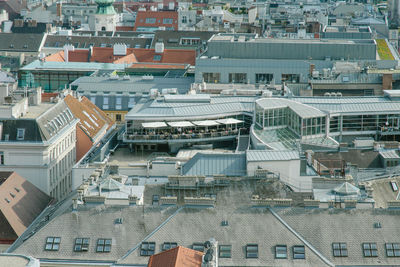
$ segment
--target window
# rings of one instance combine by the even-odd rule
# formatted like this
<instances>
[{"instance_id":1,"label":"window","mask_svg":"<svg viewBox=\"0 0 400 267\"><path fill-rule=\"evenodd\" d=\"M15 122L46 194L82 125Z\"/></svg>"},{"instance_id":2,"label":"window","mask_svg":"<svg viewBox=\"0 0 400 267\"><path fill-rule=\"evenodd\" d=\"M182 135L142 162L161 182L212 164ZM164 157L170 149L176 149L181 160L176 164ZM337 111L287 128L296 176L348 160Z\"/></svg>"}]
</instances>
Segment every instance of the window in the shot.
<instances>
[{"instance_id":1,"label":"window","mask_svg":"<svg viewBox=\"0 0 400 267\"><path fill-rule=\"evenodd\" d=\"M141 247L140 256L150 256L154 254L155 252L155 242L142 242Z\"/></svg>"},{"instance_id":2,"label":"window","mask_svg":"<svg viewBox=\"0 0 400 267\"><path fill-rule=\"evenodd\" d=\"M285 245L276 245L275 248L275 259L287 259L287 246Z\"/></svg>"},{"instance_id":3,"label":"window","mask_svg":"<svg viewBox=\"0 0 400 267\"><path fill-rule=\"evenodd\" d=\"M117 96L116 99L116 108L117 110L121 110L122 108L122 98L121 96Z\"/></svg>"},{"instance_id":4,"label":"window","mask_svg":"<svg viewBox=\"0 0 400 267\"><path fill-rule=\"evenodd\" d=\"M123 119L122 118L121 114L116 114L116 121L120 121L119 122Z\"/></svg>"},{"instance_id":5,"label":"window","mask_svg":"<svg viewBox=\"0 0 400 267\"><path fill-rule=\"evenodd\" d=\"M173 19L171 18L164 18L163 20L163 24L173 24Z\"/></svg>"},{"instance_id":6,"label":"window","mask_svg":"<svg viewBox=\"0 0 400 267\"><path fill-rule=\"evenodd\" d=\"M17 140L24 140L25 128L18 128L17 131Z\"/></svg>"},{"instance_id":7,"label":"window","mask_svg":"<svg viewBox=\"0 0 400 267\"><path fill-rule=\"evenodd\" d=\"M105 43L101 43L100 46L101 47L103 48L107 46L106 45ZM105 29L104 28L104 30L105 30Z\"/></svg>"},{"instance_id":8,"label":"window","mask_svg":"<svg viewBox=\"0 0 400 267\"><path fill-rule=\"evenodd\" d=\"M220 245L219 248L219 257L222 258L231 258L231 245Z\"/></svg>"},{"instance_id":9,"label":"window","mask_svg":"<svg viewBox=\"0 0 400 267\"><path fill-rule=\"evenodd\" d=\"M377 257L377 247L376 243L363 243L362 248L363 246L363 251L364 257Z\"/></svg>"},{"instance_id":10,"label":"window","mask_svg":"<svg viewBox=\"0 0 400 267\"><path fill-rule=\"evenodd\" d=\"M182 16L182 18L181 22L183 23L187 23L187 16Z\"/></svg>"},{"instance_id":11,"label":"window","mask_svg":"<svg viewBox=\"0 0 400 267\"><path fill-rule=\"evenodd\" d=\"M135 97L129 97L128 108L133 108L135 101Z\"/></svg>"},{"instance_id":12,"label":"window","mask_svg":"<svg viewBox=\"0 0 400 267\"><path fill-rule=\"evenodd\" d=\"M145 23L149 24L153 24L156 23L156 18L146 18L145 21Z\"/></svg>"},{"instance_id":13,"label":"window","mask_svg":"<svg viewBox=\"0 0 400 267\"><path fill-rule=\"evenodd\" d=\"M111 251L111 247L112 243L111 239L98 239L97 243L96 252L109 252Z\"/></svg>"},{"instance_id":14,"label":"window","mask_svg":"<svg viewBox=\"0 0 400 267\"><path fill-rule=\"evenodd\" d=\"M4 152L0 151L0 165L4 165Z\"/></svg>"},{"instance_id":15,"label":"window","mask_svg":"<svg viewBox=\"0 0 400 267\"><path fill-rule=\"evenodd\" d=\"M220 73L203 73L203 78L204 82L209 83L219 83L220 81Z\"/></svg>"},{"instance_id":16,"label":"window","mask_svg":"<svg viewBox=\"0 0 400 267\"><path fill-rule=\"evenodd\" d=\"M164 242L162 246L162 251L164 251L177 247L177 243L173 242Z\"/></svg>"},{"instance_id":17,"label":"window","mask_svg":"<svg viewBox=\"0 0 400 267\"><path fill-rule=\"evenodd\" d=\"M45 250L50 251L58 251L59 249L61 238L59 237L47 237L46 241Z\"/></svg>"},{"instance_id":18,"label":"window","mask_svg":"<svg viewBox=\"0 0 400 267\"><path fill-rule=\"evenodd\" d=\"M295 83L299 83L300 79L300 75L298 74L282 74L282 82Z\"/></svg>"},{"instance_id":19,"label":"window","mask_svg":"<svg viewBox=\"0 0 400 267\"><path fill-rule=\"evenodd\" d=\"M108 109L109 107L109 100L108 96L104 96L103 99L103 109Z\"/></svg>"},{"instance_id":20,"label":"window","mask_svg":"<svg viewBox=\"0 0 400 267\"><path fill-rule=\"evenodd\" d=\"M387 257L400 257L400 244L398 243L387 243L385 244L386 252Z\"/></svg>"},{"instance_id":21,"label":"window","mask_svg":"<svg viewBox=\"0 0 400 267\"><path fill-rule=\"evenodd\" d=\"M83 252L88 251L89 243L89 238L76 238L75 240L74 251L77 252Z\"/></svg>"},{"instance_id":22,"label":"window","mask_svg":"<svg viewBox=\"0 0 400 267\"><path fill-rule=\"evenodd\" d=\"M255 73L256 83L265 84L269 83L271 82L273 78L273 74L261 73L257 74L256 75Z\"/></svg>"},{"instance_id":23,"label":"window","mask_svg":"<svg viewBox=\"0 0 400 267\"><path fill-rule=\"evenodd\" d=\"M346 257L348 256L347 245L346 243L332 243L333 252L333 256L336 257Z\"/></svg>"},{"instance_id":24,"label":"window","mask_svg":"<svg viewBox=\"0 0 400 267\"><path fill-rule=\"evenodd\" d=\"M229 73L229 83L247 83L247 74L245 73Z\"/></svg>"},{"instance_id":25,"label":"window","mask_svg":"<svg viewBox=\"0 0 400 267\"><path fill-rule=\"evenodd\" d=\"M203 243L195 243L192 245L192 249L195 250L202 252L204 252L204 250L205 248Z\"/></svg>"},{"instance_id":26,"label":"window","mask_svg":"<svg viewBox=\"0 0 400 267\"><path fill-rule=\"evenodd\" d=\"M293 259L305 259L305 248L302 244L301 246L293 246Z\"/></svg>"},{"instance_id":27,"label":"window","mask_svg":"<svg viewBox=\"0 0 400 267\"><path fill-rule=\"evenodd\" d=\"M246 258L258 258L258 244L248 244L246 247Z\"/></svg>"},{"instance_id":28,"label":"window","mask_svg":"<svg viewBox=\"0 0 400 267\"><path fill-rule=\"evenodd\" d=\"M96 104L96 96L90 96L90 101L94 104Z\"/></svg>"},{"instance_id":29,"label":"window","mask_svg":"<svg viewBox=\"0 0 400 267\"><path fill-rule=\"evenodd\" d=\"M161 59L161 55L154 55L153 60L154 61L160 61Z\"/></svg>"}]
</instances>

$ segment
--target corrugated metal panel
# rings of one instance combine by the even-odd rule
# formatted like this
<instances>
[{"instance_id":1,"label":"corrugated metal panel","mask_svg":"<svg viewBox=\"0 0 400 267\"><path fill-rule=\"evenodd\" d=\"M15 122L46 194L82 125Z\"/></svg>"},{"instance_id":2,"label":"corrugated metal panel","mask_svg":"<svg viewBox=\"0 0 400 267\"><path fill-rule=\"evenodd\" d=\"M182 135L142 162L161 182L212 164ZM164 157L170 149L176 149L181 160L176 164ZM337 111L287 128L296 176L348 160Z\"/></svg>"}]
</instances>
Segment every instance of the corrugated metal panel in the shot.
<instances>
[{"instance_id":1,"label":"corrugated metal panel","mask_svg":"<svg viewBox=\"0 0 400 267\"><path fill-rule=\"evenodd\" d=\"M300 157L298 152L297 151L289 150L278 151L272 150L248 150L246 154L247 158L247 162L258 161L279 161L290 160L299 159Z\"/></svg>"},{"instance_id":2,"label":"corrugated metal panel","mask_svg":"<svg viewBox=\"0 0 400 267\"><path fill-rule=\"evenodd\" d=\"M208 176L217 175L238 176L242 176L246 175L246 154L208 154L198 153L183 166L183 175L201 175Z\"/></svg>"}]
</instances>

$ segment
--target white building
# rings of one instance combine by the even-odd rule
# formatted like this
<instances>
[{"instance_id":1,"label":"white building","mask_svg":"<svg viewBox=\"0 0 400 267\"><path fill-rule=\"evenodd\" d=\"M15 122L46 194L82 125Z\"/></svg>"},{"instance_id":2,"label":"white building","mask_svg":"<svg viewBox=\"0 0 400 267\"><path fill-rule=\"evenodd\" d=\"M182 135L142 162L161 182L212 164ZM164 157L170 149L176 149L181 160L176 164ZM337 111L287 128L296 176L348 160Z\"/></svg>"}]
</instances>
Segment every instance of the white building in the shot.
<instances>
[{"instance_id":1,"label":"white building","mask_svg":"<svg viewBox=\"0 0 400 267\"><path fill-rule=\"evenodd\" d=\"M41 103L41 93L39 89L38 92L34 92L24 91L29 96L14 100L12 96L5 96L0 99L0 140L0 171L15 171L21 175L44 192L57 199L62 199L67 193L71 191L72 179L72 168L75 162L76 154L76 125L79 120L75 118L63 100L55 100L51 103ZM22 92L18 92L20 96Z\"/></svg>"}]
</instances>

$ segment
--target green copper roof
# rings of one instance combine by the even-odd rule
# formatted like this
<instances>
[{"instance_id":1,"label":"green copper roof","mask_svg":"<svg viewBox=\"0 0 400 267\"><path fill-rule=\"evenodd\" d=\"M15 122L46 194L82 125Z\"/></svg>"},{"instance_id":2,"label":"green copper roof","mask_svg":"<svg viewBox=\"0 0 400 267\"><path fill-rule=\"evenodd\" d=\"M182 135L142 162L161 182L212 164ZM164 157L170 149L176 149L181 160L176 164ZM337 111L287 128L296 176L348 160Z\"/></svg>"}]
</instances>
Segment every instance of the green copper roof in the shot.
<instances>
[{"instance_id":1,"label":"green copper roof","mask_svg":"<svg viewBox=\"0 0 400 267\"><path fill-rule=\"evenodd\" d=\"M96 4L98 5L96 14L99 14L112 15L116 14L116 12L113 6L113 4L115 0L95 0Z\"/></svg>"}]
</instances>

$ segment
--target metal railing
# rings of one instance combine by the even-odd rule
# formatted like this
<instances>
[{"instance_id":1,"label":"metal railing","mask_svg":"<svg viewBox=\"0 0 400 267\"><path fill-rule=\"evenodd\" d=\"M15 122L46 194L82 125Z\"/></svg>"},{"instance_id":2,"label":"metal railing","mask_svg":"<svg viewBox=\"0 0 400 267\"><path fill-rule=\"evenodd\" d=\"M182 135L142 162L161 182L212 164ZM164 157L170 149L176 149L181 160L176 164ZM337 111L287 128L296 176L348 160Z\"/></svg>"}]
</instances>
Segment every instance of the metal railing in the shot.
<instances>
[{"instance_id":1,"label":"metal railing","mask_svg":"<svg viewBox=\"0 0 400 267\"><path fill-rule=\"evenodd\" d=\"M131 133L131 134L127 133L124 135L124 139L130 141L128 140L143 141L155 141L178 140L199 139L212 138L227 137L234 136L238 135L240 129L229 130L212 132L205 132L203 133L199 132L175 134L170 133L158 134L135 134Z\"/></svg>"}]
</instances>

